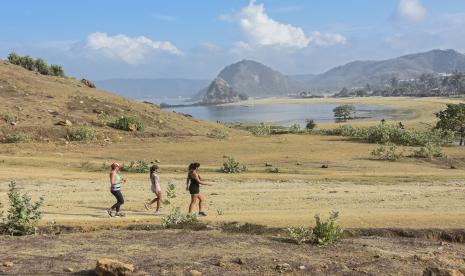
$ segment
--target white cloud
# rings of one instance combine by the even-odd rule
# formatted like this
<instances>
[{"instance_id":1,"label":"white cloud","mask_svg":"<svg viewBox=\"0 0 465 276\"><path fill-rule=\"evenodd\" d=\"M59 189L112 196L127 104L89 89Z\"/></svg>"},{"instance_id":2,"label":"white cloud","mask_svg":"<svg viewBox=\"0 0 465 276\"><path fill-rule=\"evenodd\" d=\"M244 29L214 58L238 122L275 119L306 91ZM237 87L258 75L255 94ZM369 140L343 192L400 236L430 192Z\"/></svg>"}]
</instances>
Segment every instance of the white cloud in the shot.
<instances>
[{"instance_id":1,"label":"white cloud","mask_svg":"<svg viewBox=\"0 0 465 276\"><path fill-rule=\"evenodd\" d=\"M94 50L104 55L109 58L118 59L122 60L128 64L135 65L143 62L147 55L155 51L160 51L178 55L182 53L170 42L166 41L155 41L143 36L133 37L129 37L125 35L121 35L109 36L105 33L100 32L96 32L88 35L86 43L86 48Z\"/></svg>"},{"instance_id":2,"label":"white cloud","mask_svg":"<svg viewBox=\"0 0 465 276\"><path fill-rule=\"evenodd\" d=\"M278 22L267 15L263 4L256 4L255 0L251 0L248 6L244 7L239 13L232 17L224 16L226 15L220 16L224 20L238 22L242 30L248 38L248 44L252 44L260 46L277 46L300 49L305 48L312 44L319 46L329 46L337 44L345 44L346 40L342 35L333 33L326 33L314 32L307 35L302 28L291 25Z\"/></svg>"},{"instance_id":3,"label":"white cloud","mask_svg":"<svg viewBox=\"0 0 465 276\"><path fill-rule=\"evenodd\" d=\"M412 21L419 21L423 20L426 16L427 12L426 8L423 6L420 0L400 0L399 2L397 11L399 15Z\"/></svg>"}]
</instances>

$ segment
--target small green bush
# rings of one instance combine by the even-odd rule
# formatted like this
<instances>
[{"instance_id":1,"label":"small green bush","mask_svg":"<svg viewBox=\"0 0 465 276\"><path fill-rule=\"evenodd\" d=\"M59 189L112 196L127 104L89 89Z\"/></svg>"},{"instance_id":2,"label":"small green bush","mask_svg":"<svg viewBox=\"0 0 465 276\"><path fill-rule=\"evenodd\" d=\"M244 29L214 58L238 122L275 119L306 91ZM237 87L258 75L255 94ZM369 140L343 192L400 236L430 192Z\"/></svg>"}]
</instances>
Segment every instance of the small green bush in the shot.
<instances>
[{"instance_id":1,"label":"small green bush","mask_svg":"<svg viewBox=\"0 0 465 276\"><path fill-rule=\"evenodd\" d=\"M402 153L397 151L397 146L393 144L390 144L386 145L378 145L378 147L371 152L371 159L376 160L382 160L395 161L402 157L403 155Z\"/></svg>"},{"instance_id":2,"label":"small green bush","mask_svg":"<svg viewBox=\"0 0 465 276\"><path fill-rule=\"evenodd\" d=\"M259 123L261 124L252 127L248 130L255 136L267 136L271 135L272 131L270 126L263 124L265 123Z\"/></svg>"},{"instance_id":3,"label":"small green bush","mask_svg":"<svg viewBox=\"0 0 465 276\"><path fill-rule=\"evenodd\" d=\"M113 123L109 124L113 128L122 130L127 131L143 131L144 129L144 124L140 118L136 117L130 117L122 116L114 121Z\"/></svg>"},{"instance_id":4,"label":"small green bush","mask_svg":"<svg viewBox=\"0 0 465 276\"><path fill-rule=\"evenodd\" d=\"M322 246L334 243L336 241L342 237L343 233L343 229L336 224L336 221L338 217L338 212L331 212L329 217L326 221L322 221L319 214L315 215L315 226L311 228L305 226L295 227L291 227L287 229L287 231L289 238L299 244L303 243L310 242L314 244Z\"/></svg>"},{"instance_id":5,"label":"small green bush","mask_svg":"<svg viewBox=\"0 0 465 276\"><path fill-rule=\"evenodd\" d=\"M207 136L211 138L218 139L225 139L229 137L229 133L225 129L215 128L217 129L213 129L212 132L208 133Z\"/></svg>"},{"instance_id":6,"label":"small green bush","mask_svg":"<svg viewBox=\"0 0 465 276\"><path fill-rule=\"evenodd\" d=\"M311 130L315 129L317 125L316 124L314 120L312 119L307 119L306 122L306 130Z\"/></svg>"},{"instance_id":7,"label":"small green bush","mask_svg":"<svg viewBox=\"0 0 465 276\"><path fill-rule=\"evenodd\" d=\"M238 173L246 171L247 169L245 165L241 164L231 157L227 157L229 158L223 164L223 165L220 170L225 173Z\"/></svg>"},{"instance_id":8,"label":"small green bush","mask_svg":"<svg viewBox=\"0 0 465 276\"><path fill-rule=\"evenodd\" d=\"M10 134L3 138L3 143L27 143L32 141L31 137L27 134L23 132L17 132L19 133Z\"/></svg>"},{"instance_id":9,"label":"small green bush","mask_svg":"<svg viewBox=\"0 0 465 276\"><path fill-rule=\"evenodd\" d=\"M123 164L120 169L123 172L142 173L147 173L149 172L149 168L148 163L146 160L139 160L135 161L131 161L129 165Z\"/></svg>"},{"instance_id":10,"label":"small green bush","mask_svg":"<svg viewBox=\"0 0 465 276\"><path fill-rule=\"evenodd\" d=\"M313 239L313 233L312 229L305 226L302 226L298 227L291 227L287 228L287 232L289 236L290 239L298 244L306 243L307 242L311 242Z\"/></svg>"},{"instance_id":11,"label":"small green bush","mask_svg":"<svg viewBox=\"0 0 465 276\"><path fill-rule=\"evenodd\" d=\"M79 127L81 128L73 129L69 129L65 138L69 141L90 141L95 139L96 133L95 129L90 127Z\"/></svg>"},{"instance_id":12,"label":"small green bush","mask_svg":"<svg viewBox=\"0 0 465 276\"><path fill-rule=\"evenodd\" d=\"M427 145L413 151L411 155L409 155L409 157L418 158L422 158L431 159L435 157L441 157L445 156L440 146L435 145L431 144L427 144Z\"/></svg>"},{"instance_id":13,"label":"small green bush","mask_svg":"<svg viewBox=\"0 0 465 276\"><path fill-rule=\"evenodd\" d=\"M34 63L35 70L41 74L44 75L48 75L50 72L50 70L46 62L41 58L37 58Z\"/></svg>"},{"instance_id":14,"label":"small green bush","mask_svg":"<svg viewBox=\"0 0 465 276\"><path fill-rule=\"evenodd\" d=\"M297 133L301 132L301 128L299 124L294 124L290 127L289 128L289 132L292 133Z\"/></svg>"},{"instance_id":15,"label":"small green bush","mask_svg":"<svg viewBox=\"0 0 465 276\"><path fill-rule=\"evenodd\" d=\"M174 207L168 215L163 217L162 220L162 226L165 228L179 228L188 224L198 223L198 218L196 214L183 214L181 211L180 207Z\"/></svg>"},{"instance_id":16,"label":"small green bush","mask_svg":"<svg viewBox=\"0 0 465 276\"><path fill-rule=\"evenodd\" d=\"M17 118L15 115L9 112L5 112L3 115L3 119L8 123L16 122Z\"/></svg>"},{"instance_id":17,"label":"small green bush","mask_svg":"<svg viewBox=\"0 0 465 276\"><path fill-rule=\"evenodd\" d=\"M64 77L65 75L65 73L62 67L59 65L52 64L49 68L49 74L53 76Z\"/></svg>"},{"instance_id":18,"label":"small green bush","mask_svg":"<svg viewBox=\"0 0 465 276\"><path fill-rule=\"evenodd\" d=\"M41 213L40 208L42 207L44 199L41 197L39 201L35 202L32 202L31 197L27 194L21 194L18 189L15 182L11 181L9 185L8 197L10 205L7 216L4 220L0 228L2 233L10 235L27 235L36 234L37 230L37 226L41 217Z\"/></svg>"},{"instance_id":19,"label":"small green bush","mask_svg":"<svg viewBox=\"0 0 465 276\"><path fill-rule=\"evenodd\" d=\"M167 186L166 193L166 199L163 200L163 204L167 205L171 204L171 200L177 197L176 192L176 185L174 183L170 182L169 182Z\"/></svg>"},{"instance_id":20,"label":"small green bush","mask_svg":"<svg viewBox=\"0 0 465 276\"><path fill-rule=\"evenodd\" d=\"M333 243L343 236L343 229L336 224L336 221L338 217L338 212L331 212L329 217L326 221L322 221L319 214L315 215L315 225L313 228L313 243L324 246Z\"/></svg>"}]
</instances>

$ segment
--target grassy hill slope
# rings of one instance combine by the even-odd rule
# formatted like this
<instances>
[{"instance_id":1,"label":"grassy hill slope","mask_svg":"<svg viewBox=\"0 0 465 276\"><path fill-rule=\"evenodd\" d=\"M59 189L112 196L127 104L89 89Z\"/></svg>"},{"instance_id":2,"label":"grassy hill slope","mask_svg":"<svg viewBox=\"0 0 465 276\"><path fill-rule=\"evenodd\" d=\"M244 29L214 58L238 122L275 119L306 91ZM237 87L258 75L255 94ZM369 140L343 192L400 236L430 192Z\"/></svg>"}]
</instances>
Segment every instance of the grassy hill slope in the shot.
<instances>
[{"instance_id":1,"label":"grassy hill slope","mask_svg":"<svg viewBox=\"0 0 465 276\"><path fill-rule=\"evenodd\" d=\"M25 133L37 141L63 138L69 129L84 126L94 127L101 137L109 137L116 134L120 136L133 133L118 130L109 127L108 123L122 116L138 116L144 123L146 131L134 133L138 136L148 137L155 136L181 136L204 135L221 126L215 124L201 121L191 118L182 114L165 112L155 105L133 101L98 89L93 89L74 79L41 75L4 61L0 61L0 98L1 102L0 109L0 139L13 133ZM72 127L60 126L56 124L67 119L72 123ZM11 125L12 120L17 125Z\"/></svg>"}]
</instances>

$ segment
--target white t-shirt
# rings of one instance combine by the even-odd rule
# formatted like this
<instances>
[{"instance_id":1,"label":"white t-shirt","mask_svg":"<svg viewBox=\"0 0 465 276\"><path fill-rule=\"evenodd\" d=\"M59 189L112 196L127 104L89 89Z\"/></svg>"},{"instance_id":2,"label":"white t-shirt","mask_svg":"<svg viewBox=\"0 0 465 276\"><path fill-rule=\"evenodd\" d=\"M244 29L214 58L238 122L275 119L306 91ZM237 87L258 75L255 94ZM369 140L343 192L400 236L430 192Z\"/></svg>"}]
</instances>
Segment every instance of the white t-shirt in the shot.
<instances>
[{"instance_id":1,"label":"white t-shirt","mask_svg":"<svg viewBox=\"0 0 465 276\"><path fill-rule=\"evenodd\" d=\"M161 192L160 180L158 175L157 175L155 171L151 176L151 188L152 192Z\"/></svg>"}]
</instances>

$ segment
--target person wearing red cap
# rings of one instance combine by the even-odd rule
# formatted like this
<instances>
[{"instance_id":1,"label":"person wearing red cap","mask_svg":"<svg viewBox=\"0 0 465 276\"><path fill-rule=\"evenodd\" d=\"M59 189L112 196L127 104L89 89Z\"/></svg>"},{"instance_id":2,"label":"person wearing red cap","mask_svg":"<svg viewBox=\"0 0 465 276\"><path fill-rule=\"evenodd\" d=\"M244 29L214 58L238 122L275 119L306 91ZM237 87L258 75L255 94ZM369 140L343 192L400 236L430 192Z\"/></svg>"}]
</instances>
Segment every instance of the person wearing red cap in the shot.
<instances>
[{"instance_id":1,"label":"person wearing red cap","mask_svg":"<svg viewBox=\"0 0 465 276\"><path fill-rule=\"evenodd\" d=\"M121 177L119 173L118 173L120 169L120 165L118 163L114 163L111 165L110 180L110 185L111 183L110 191L115 197L117 201L113 206L106 210L106 212L111 218L113 215L113 210L117 211L116 212L115 215L116 217L120 217L124 216L124 214L120 212L120 206L124 204L124 200L123 196L121 192L121 183L125 183L127 181Z\"/></svg>"}]
</instances>

